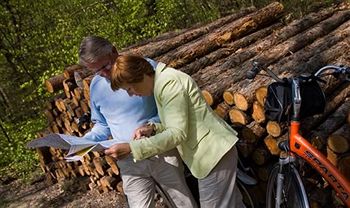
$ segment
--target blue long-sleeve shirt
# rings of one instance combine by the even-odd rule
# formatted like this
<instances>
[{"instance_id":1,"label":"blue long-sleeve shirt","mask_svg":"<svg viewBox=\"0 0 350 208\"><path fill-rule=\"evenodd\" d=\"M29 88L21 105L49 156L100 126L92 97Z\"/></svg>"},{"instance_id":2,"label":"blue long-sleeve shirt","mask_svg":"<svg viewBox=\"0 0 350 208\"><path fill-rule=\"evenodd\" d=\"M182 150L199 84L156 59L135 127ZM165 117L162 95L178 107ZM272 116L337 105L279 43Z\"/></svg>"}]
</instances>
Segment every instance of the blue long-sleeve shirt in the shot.
<instances>
[{"instance_id":1,"label":"blue long-sleeve shirt","mask_svg":"<svg viewBox=\"0 0 350 208\"><path fill-rule=\"evenodd\" d=\"M106 140L110 135L120 143L130 142L132 134L136 128L148 122L154 122L159 123L159 119L155 102L153 96L143 96L145 97L134 96L130 97L126 91L122 89L115 91L112 90L109 81L103 77L96 75L92 80L90 86L91 119L94 125L90 132L85 135L84 138L96 141ZM151 59L147 59L155 69L157 63Z\"/></svg>"}]
</instances>

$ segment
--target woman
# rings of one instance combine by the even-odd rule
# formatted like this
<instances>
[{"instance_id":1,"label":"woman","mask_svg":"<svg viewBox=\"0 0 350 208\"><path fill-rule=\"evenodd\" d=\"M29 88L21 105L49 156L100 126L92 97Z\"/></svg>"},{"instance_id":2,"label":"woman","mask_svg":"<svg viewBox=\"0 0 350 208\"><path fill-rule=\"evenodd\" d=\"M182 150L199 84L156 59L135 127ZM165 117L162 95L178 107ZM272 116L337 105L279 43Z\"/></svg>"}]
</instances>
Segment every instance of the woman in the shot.
<instances>
[{"instance_id":1,"label":"woman","mask_svg":"<svg viewBox=\"0 0 350 208\"><path fill-rule=\"evenodd\" d=\"M149 96L153 94L155 98L161 123L149 124L154 127L154 135L148 138L134 140L128 144L118 144L105 151L106 153L120 159L131 152L136 161L145 159L157 154L164 152L176 147L180 153L181 157L192 173L198 180L201 208L226 207L244 207L240 193L235 183L237 166L237 151L235 145L238 139L237 134L233 129L214 113L206 103L199 88L189 75L169 67L162 63L158 63L155 71L147 61L145 61L142 57L130 55L126 55L117 57L116 62L111 71L111 86L114 91L121 88L126 90L130 96ZM144 134L142 127L135 132L135 137L138 138Z\"/></svg>"}]
</instances>

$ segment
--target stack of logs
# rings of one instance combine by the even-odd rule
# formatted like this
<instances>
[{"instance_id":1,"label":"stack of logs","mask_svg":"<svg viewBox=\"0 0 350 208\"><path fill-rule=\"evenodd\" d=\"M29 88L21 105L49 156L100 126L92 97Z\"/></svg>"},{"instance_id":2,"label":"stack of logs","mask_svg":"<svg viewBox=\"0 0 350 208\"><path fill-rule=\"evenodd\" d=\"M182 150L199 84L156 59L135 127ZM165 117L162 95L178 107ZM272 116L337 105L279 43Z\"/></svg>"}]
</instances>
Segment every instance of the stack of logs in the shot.
<instances>
[{"instance_id":1,"label":"stack of logs","mask_svg":"<svg viewBox=\"0 0 350 208\"><path fill-rule=\"evenodd\" d=\"M242 157L253 162L252 165L258 174L261 186L265 187L268 173L280 150L276 147L277 141L287 138L287 124L266 120L263 107L268 85L273 81L265 76L257 76L254 81L245 79L246 72L252 67L251 62L256 61L281 76L289 77L303 73L310 73L327 64L350 65L350 5L344 4L324 9L315 13L311 13L300 19L287 23L283 20L283 6L279 3L273 3L259 10L249 8L207 24L173 33L168 33L141 44L124 49L121 53L139 54L165 63L192 76L202 90L203 95L213 110L239 132L240 141L237 146ZM310 139L311 143L326 154L331 161L350 179L350 143L350 85L329 77L322 87L328 97L325 112L321 115L314 116L303 120L303 135ZM50 132L83 136L92 126L77 126L77 120L85 114L89 114L89 86L92 76L87 70L76 64L66 68L63 73L46 81L46 86L49 92L61 92L53 98L44 111L49 123L48 129L38 134L42 136ZM85 157L82 162L66 163L63 159L65 153L56 149L49 148L38 150L42 168L49 178L56 180L79 176L90 176L89 188L105 191L117 188L117 182L120 181L118 169L114 160L95 152ZM263 197L260 197L263 204Z\"/></svg>"}]
</instances>

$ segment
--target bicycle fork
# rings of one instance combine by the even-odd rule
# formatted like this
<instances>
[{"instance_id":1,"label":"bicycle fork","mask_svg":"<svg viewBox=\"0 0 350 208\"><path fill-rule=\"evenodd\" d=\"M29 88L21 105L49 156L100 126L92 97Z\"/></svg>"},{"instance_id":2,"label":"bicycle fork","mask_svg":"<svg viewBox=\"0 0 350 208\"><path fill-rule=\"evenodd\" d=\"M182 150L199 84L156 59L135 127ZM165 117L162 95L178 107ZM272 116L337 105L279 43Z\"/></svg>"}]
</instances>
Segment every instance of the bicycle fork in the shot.
<instances>
[{"instance_id":1,"label":"bicycle fork","mask_svg":"<svg viewBox=\"0 0 350 208\"><path fill-rule=\"evenodd\" d=\"M290 156L284 157L280 157L279 160L279 171L277 176L276 187L276 193L275 204L275 208L279 208L281 204L282 198L282 193L283 195L282 189L284 182L284 176L283 169L284 165L292 163L296 162L295 161L295 157L288 155Z\"/></svg>"}]
</instances>

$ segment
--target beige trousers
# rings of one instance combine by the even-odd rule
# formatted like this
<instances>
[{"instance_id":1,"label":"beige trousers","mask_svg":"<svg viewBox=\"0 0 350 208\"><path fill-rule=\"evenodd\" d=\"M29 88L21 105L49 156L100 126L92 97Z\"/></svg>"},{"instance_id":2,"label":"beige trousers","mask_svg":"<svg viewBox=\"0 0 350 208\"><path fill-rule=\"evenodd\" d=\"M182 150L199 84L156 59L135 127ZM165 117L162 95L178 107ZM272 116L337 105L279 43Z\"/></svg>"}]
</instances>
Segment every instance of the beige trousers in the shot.
<instances>
[{"instance_id":1,"label":"beige trousers","mask_svg":"<svg viewBox=\"0 0 350 208\"><path fill-rule=\"evenodd\" d=\"M197 206L189 189L186 184L184 174L184 169L183 164L176 149L141 161L134 162L132 156L130 156L122 160L117 161L121 173L121 177L123 181L123 187L128 199L129 208L153 208L155 205L154 197L155 191L155 182L161 185L162 189L167 192L167 193L178 208L188 208L197 207Z\"/></svg>"}]
</instances>

